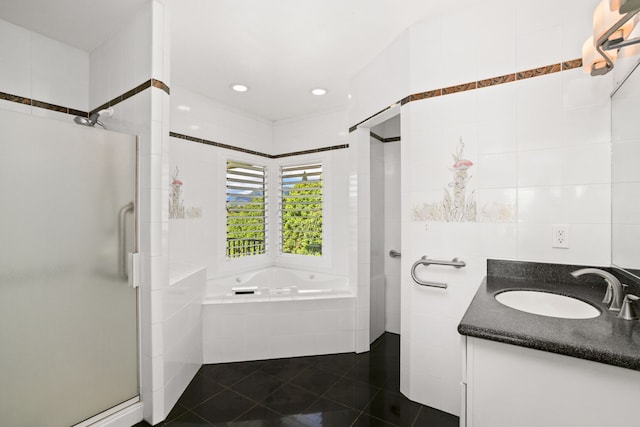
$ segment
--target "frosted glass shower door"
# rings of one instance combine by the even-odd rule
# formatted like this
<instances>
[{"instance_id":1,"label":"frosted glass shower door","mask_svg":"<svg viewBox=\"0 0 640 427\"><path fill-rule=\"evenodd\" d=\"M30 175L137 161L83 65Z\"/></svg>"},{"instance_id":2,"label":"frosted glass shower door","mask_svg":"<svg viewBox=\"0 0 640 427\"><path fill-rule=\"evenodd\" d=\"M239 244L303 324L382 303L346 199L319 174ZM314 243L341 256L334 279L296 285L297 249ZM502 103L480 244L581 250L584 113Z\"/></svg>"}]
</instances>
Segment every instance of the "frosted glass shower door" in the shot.
<instances>
[{"instance_id":1,"label":"frosted glass shower door","mask_svg":"<svg viewBox=\"0 0 640 427\"><path fill-rule=\"evenodd\" d=\"M2 200L0 214L0 424L8 426L70 426L138 396L137 315L136 291L128 285L122 262L123 252L133 252L135 231L131 202L135 201L136 145L134 137L16 113L0 111L0 192Z\"/></svg>"}]
</instances>

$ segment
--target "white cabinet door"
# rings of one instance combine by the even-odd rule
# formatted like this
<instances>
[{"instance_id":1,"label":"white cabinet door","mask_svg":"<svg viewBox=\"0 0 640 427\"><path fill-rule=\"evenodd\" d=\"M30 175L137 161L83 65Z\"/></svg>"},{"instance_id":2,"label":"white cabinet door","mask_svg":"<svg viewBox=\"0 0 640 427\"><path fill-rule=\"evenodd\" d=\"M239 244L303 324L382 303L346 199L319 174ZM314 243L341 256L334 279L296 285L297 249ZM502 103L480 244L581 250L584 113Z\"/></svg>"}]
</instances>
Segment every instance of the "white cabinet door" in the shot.
<instances>
[{"instance_id":1,"label":"white cabinet door","mask_svg":"<svg viewBox=\"0 0 640 427\"><path fill-rule=\"evenodd\" d=\"M634 413L640 398L640 372L585 360L481 339L467 338L467 368L466 427L565 427L569 426L592 427L623 425L633 425L638 421Z\"/></svg>"}]
</instances>

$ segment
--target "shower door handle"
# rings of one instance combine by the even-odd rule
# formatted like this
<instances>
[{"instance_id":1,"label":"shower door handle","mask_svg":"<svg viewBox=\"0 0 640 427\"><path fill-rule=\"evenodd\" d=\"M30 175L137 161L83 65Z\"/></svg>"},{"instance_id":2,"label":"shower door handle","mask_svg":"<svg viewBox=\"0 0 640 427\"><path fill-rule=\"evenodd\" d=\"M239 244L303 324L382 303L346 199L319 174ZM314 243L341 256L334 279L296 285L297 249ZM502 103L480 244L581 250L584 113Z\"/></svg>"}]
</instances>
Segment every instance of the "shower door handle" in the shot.
<instances>
[{"instance_id":1,"label":"shower door handle","mask_svg":"<svg viewBox=\"0 0 640 427\"><path fill-rule=\"evenodd\" d=\"M118 215L118 273L121 278L128 281L128 276L127 263L128 259L126 249L126 217L128 213L134 213L134 202L130 202L120 209Z\"/></svg>"}]
</instances>

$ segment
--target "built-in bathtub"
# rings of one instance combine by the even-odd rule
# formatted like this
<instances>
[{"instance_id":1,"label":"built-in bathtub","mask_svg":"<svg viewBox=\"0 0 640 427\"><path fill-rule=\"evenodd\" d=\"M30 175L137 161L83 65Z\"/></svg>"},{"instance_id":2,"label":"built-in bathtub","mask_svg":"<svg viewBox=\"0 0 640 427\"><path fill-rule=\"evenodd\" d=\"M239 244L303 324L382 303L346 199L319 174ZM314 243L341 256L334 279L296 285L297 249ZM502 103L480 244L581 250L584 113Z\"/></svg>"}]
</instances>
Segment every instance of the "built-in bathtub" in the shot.
<instances>
[{"instance_id":1,"label":"built-in bathtub","mask_svg":"<svg viewBox=\"0 0 640 427\"><path fill-rule=\"evenodd\" d=\"M348 352L355 351L355 297L347 277L275 267L262 269L208 280L203 305L203 347L204 363L214 363Z\"/></svg>"}]
</instances>

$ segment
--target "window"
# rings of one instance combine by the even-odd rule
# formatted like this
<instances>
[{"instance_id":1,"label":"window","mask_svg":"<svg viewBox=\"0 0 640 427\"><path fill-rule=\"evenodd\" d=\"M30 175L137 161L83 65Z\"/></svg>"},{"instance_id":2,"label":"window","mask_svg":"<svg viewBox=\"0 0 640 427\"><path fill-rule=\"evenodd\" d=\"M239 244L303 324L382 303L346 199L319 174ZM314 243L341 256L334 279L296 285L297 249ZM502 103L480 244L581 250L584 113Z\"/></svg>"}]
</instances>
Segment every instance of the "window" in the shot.
<instances>
[{"instance_id":1,"label":"window","mask_svg":"<svg viewBox=\"0 0 640 427\"><path fill-rule=\"evenodd\" d=\"M292 254L318 256L322 255L322 165L318 163L294 166L280 167L280 221L281 253Z\"/></svg>"},{"instance_id":2,"label":"window","mask_svg":"<svg viewBox=\"0 0 640 427\"><path fill-rule=\"evenodd\" d=\"M226 180L226 255L230 258L262 254L266 253L267 215L266 167L247 163L227 161Z\"/></svg>"}]
</instances>

